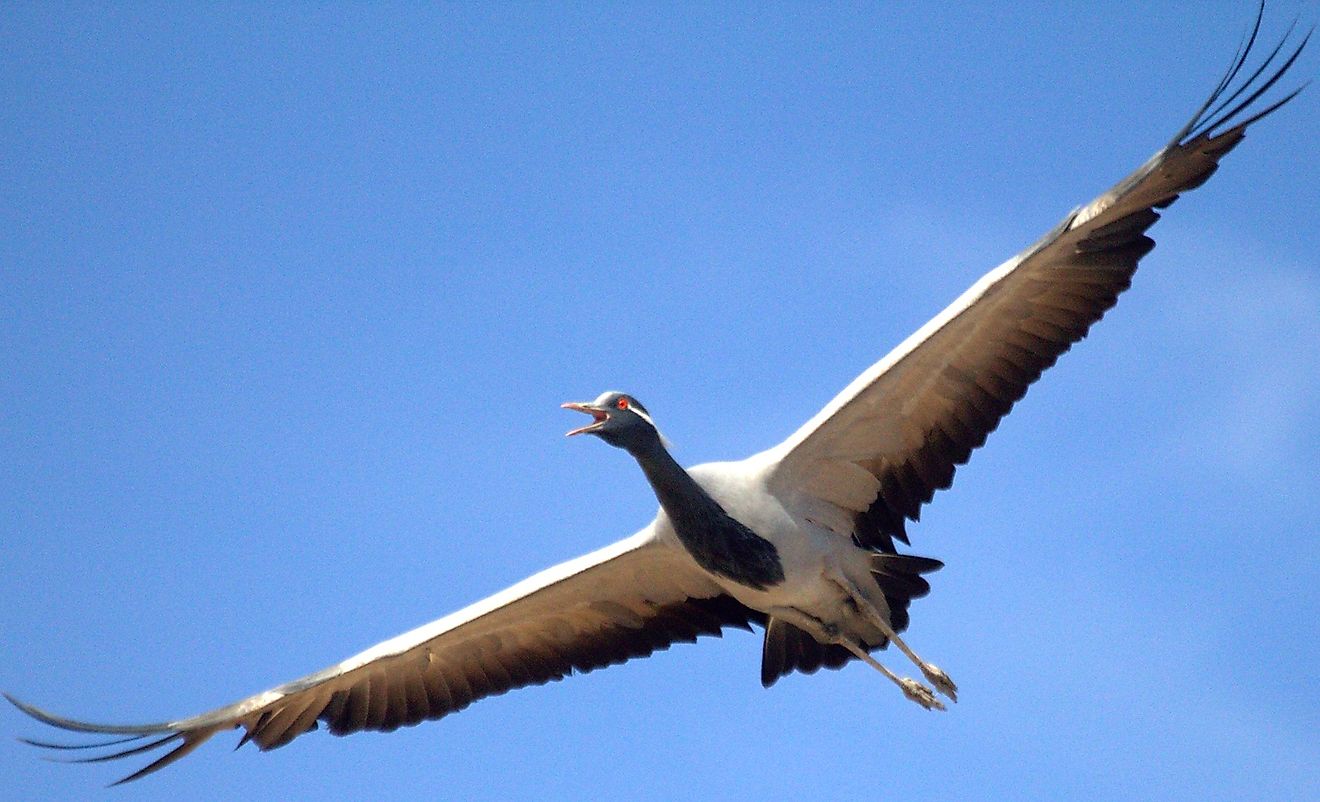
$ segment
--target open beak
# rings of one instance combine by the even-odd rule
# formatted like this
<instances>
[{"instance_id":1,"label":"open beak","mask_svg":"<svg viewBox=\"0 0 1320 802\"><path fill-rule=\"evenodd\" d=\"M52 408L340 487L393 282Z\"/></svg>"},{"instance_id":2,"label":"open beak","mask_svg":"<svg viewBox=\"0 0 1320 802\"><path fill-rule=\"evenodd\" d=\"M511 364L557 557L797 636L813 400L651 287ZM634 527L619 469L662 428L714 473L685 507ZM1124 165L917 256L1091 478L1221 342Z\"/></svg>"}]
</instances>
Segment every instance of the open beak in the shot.
<instances>
[{"instance_id":1,"label":"open beak","mask_svg":"<svg viewBox=\"0 0 1320 802\"><path fill-rule=\"evenodd\" d=\"M561 405L561 408L575 410L592 416L594 420L590 424L567 432L565 436L572 436L592 432L601 429L608 419L608 411L584 403L568 402Z\"/></svg>"}]
</instances>

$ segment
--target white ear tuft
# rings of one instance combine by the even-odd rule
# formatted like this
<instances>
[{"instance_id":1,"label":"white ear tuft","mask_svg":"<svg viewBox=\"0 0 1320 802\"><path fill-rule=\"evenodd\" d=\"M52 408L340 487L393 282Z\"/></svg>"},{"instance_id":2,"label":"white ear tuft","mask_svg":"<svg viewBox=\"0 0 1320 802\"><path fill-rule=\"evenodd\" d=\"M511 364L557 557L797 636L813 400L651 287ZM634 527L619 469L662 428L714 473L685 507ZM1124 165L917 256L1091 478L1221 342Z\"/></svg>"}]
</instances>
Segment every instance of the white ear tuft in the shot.
<instances>
[{"instance_id":1,"label":"white ear tuft","mask_svg":"<svg viewBox=\"0 0 1320 802\"><path fill-rule=\"evenodd\" d=\"M663 447L667 450L672 450L673 446L671 441L661 432L649 414L637 404L629 405L630 411L648 423L656 432Z\"/></svg>"}]
</instances>

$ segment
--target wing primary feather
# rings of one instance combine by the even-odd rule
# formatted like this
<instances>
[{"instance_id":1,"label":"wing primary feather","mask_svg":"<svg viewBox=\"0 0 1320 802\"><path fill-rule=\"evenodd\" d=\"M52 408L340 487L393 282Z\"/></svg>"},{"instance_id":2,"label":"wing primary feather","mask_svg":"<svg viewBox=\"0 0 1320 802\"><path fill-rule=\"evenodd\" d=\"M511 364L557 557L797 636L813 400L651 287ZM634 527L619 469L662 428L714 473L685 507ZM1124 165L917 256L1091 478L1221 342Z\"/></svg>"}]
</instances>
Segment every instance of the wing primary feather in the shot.
<instances>
[{"instance_id":1,"label":"wing primary feather","mask_svg":"<svg viewBox=\"0 0 1320 802\"><path fill-rule=\"evenodd\" d=\"M1257 79L1269 66L1282 50L1287 41L1292 35L1299 20L1295 18L1283 36L1266 58L1246 80L1234 91L1220 102L1218 106L1213 109L1203 113L1203 120L1208 121L1214 119L1226 108L1252 86ZM1239 65L1239 69L1250 51L1250 44ZM1198 134L1191 132L1191 138L1195 138ZM1259 27L1259 16L1256 26ZM1226 85L1221 91L1228 89ZM1252 42L1256 41L1253 34Z\"/></svg>"},{"instance_id":2,"label":"wing primary feather","mask_svg":"<svg viewBox=\"0 0 1320 802\"><path fill-rule=\"evenodd\" d=\"M1265 7L1265 0L1259 0L1257 15L1249 31L1240 42L1230 69L1225 74L1205 105L1207 109L1220 94L1231 84L1246 62L1248 55L1251 51L1257 38L1263 22Z\"/></svg>"},{"instance_id":3,"label":"wing primary feather","mask_svg":"<svg viewBox=\"0 0 1320 802\"><path fill-rule=\"evenodd\" d=\"M16 739L21 742L36 747L55 750L77 750L103 748L133 742L148 737L147 733L108 741L80 744L65 744L43 741L21 737Z\"/></svg>"},{"instance_id":4,"label":"wing primary feather","mask_svg":"<svg viewBox=\"0 0 1320 802\"><path fill-rule=\"evenodd\" d=\"M1213 135L1215 130L1229 123L1238 115L1278 82L1291 68L1304 50L1314 32L1314 27L1307 33L1288 59L1267 81L1231 110L1218 119L1208 120L1205 126L1194 137L1204 136L1209 137ZM1282 101L1267 108L1240 125L1239 127L1249 124L1272 112L1296 95L1299 89L1288 96Z\"/></svg>"},{"instance_id":5,"label":"wing primary feather","mask_svg":"<svg viewBox=\"0 0 1320 802\"><path fill-rule=\"evenodd\" d=\"M71 759L63 759L47 758L56 762L73 763L98 763L121 759L153 750L174 740L182 738L184 734L175 732L164 736L156 740L131 748L105 755Z\"/></svg>"},{"instance_id":6,"label":"wing primary feather","mask_svg":"<svg viewBox=\"0 0 1320 802\"><path fill-rule=\"evenodd\" d=\"M166 722L136 725L104 725L81 721L59 716L20 700L7 693L3 693L4 698L24 713L41 722L64 730L101 734L118 734L142 736L173 731L172 725Z\"/></svg>"},{"instance_id":7,"label":"wing primary feather","mask_svg":"<svg viewBox=\"0 0 1320 802\"><path fill-rule=\"evenodd\" d=\"M1169 142L1165 150L1176 147L1186 140L1205 117L1208 109L1213 106L1222 94L1232 83L1243 66L1255 42L1262 24L1265 2L1261 0L1255 20L1249 34L1245 37L1245 46L1240 42L1228 69L1214 89L1185 125Z\"/></svg>"},{"instance_id":8,"label":"wing primary feather","mask_svg":"<svg viewBox=\"0 0 1320 802\"><path fill-rule=\"evenodd\" d=\"M1308 78L1303 84L1281 99L1277 101L1238 124L1238 128L1244 128L1265 117L1292 100L1312 83Z\"/></svg>"},{"instance_id":9,"label":"wing primary feather","mask_svg":"<svg viewBox=\"0 0 1320 802\"><path fill-rule=\"evenodd\" d=\"M131 782L161 769L186 756L208 739L215 731L209 730L195 737L191 735L186 735L181 744L152 763L133 773L109 785L112 787Z\"/></svg>"}]
</instances>

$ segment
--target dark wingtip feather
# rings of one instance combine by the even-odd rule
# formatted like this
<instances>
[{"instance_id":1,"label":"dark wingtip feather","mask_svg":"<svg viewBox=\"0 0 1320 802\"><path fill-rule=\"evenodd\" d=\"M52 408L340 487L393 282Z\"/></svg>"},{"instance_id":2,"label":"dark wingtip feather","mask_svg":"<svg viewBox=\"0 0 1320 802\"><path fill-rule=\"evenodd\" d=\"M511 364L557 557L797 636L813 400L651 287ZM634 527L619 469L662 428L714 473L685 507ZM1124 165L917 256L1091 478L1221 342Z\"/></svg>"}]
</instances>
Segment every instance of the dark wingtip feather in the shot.
<instances>
[{"instance_id":1,"label":"dark wingtip feather","mask_svg":"<svg viewBox=\"0 0 1320 802\"><path fill-rule=\"evenodd\" d=\"M104 748L135 741L145 738L147 734L142 734L107 741L81 744L63 744L36 740L18 736L16 740L34 747L56 750L77 750L97 748Z\"/></svg>"},{"instance_id":2,"label":"dark wingtip feather","mask_svg":"<svg viewBox=\"0 0 1320 802\"><path fill-rule=\"evenodd\" d=\"M103 754L77 758L44 757L48 760L61 763L98 763L122 759L154 750L177 740L182 741L179 745L147 766L111 784L111 787L133 781L161 769L186 755L214 734L215 728L184 732L167 723L136 725L104 725L65 718L22 701L5 692L0 694L22 712L47 725L74 732L128 736L84 744L63 744L23 738L17 740L39 748L57 750L105 749L131 744L137 744ZM142 744L135 743L154 735L163 736Z\"/></svg>"},{"instance_id":3,"label":"dark wingtip feather","mask_svg":"<svg viewBox=\"0 0 1320 802\"><path fill-rule=\"evenodd\" d=\"M106 787L113 787L131 782L161 769L184 757L199 746L209 738L212 732L208 732L197 737L183 736L183 741L177 747L141 769L110 784Z\"/></svg>"},{"instance_id":4,"label":"dark wingtip feather","mask_svg":"<svg viewBox=\"0 0 1320 802\"><path fill-rule=\"evenodd\" d=\"M22 701L7 693L0 692L8 701L25 714L45 724L70 731L104 734L118 734L139 736L172 731L170 724L165 722L135 725L113 725L92 723L63 717Z\"/></svg>"},{"instance_id":5,"label":"dark wingtip feather","mask_svg":"<svg viewBox=\"0 0 1320 802\"><path fill-rule=\"evenodd\" d=\"M153 750L169 742L183 737L182 733L172 733L142 745L103 755L72 759L51 759L65 763L101 763L121 759Z\"/></svg>"},{"instance_id":6,"label":"dark wingtip feather","mask_svg":"<svg viewBox=\"0 0 1320 802\"><path fill-rule=\"evenodd\" d=\"M1280 67L1271 74L1269 78L1256 88L1255 83L1281 51L1294 32L1296 24L1296 20L1285 35L1257 69L1230 95L1221 102L1214 110L1207 113L1206 108L1217 100L1223 89L1218 89L1188 127L1178 141L1213 137L1215 131L1227 125L1248 108L1290 71L1306 47L1315 30L1314 26L1303 36L1300 42ZM1307 84L1303 86L1244 121L1236 124L1233 130L1240 130L1273 112L1295 97ZM1241 95L1249 90L1251 94L1230 109L1223 111Z\"/></svg>"},{"instance_id":7,"label":"dark wingtip feather","mask_svg":"<svg viewBox=\"0 0 1320 802\"><path fill-rule=\"evenodd\" d=\"M1243 129L1270 114L1292 100L1313 82L1309 79L1300 86L1281 99L1273 103L1237 125L1237 129Z\"/></svg>"},{"instance_id":8,"label":"dark wingtip feather","mask_svg":"<svg viewBox=\"0 0 1320 802\"><path fill-rule=\"evenodd\" d=\"M1175 147L1183 142L1207 115L1207 111L1213 106L1232 83L1240 71L1253 47L1263 21L1265 0L1261 0L1255 20L1249 33L1239 45L1228 68L1215 88L1186 124L1171 140L1168 147Z\"/></svg>"},{"instance_id":9,"label":"dark wingtip feather","mask_svg":"<svg viewBox=\"0 0 1320 802\"><path fill-rule=\"evenodd\" d=\"M1214 110L1207 110L1210 105L1222 95L1232 83L1238 72L1244 64L1254 42L1261 23L1262 5L1251 36L1234 69L1216 89L1206 104L1197 120L1206 120L1213 119L1247 90L1275 59L1294 30L1297 23L1295 19L1279 42L1252 74L1231 94L1222 100Z\"/></svg>"}]
</instances>

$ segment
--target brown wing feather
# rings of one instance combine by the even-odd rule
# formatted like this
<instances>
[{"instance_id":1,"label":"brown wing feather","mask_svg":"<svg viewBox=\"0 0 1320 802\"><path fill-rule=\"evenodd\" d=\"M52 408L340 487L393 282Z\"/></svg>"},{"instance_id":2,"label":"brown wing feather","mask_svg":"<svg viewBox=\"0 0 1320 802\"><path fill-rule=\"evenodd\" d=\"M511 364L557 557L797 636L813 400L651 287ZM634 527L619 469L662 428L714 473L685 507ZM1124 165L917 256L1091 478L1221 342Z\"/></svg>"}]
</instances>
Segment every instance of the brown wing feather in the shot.
<instances>
[{"instance_id":1,"label":"brown wing feather","mask_svg":"<svg viewBox=\"0 0 1320 802\"><path fill-rule=\"evenodd\" d=\"M906 520L915 521L936 492L951 485L956 467L966 462L1034 381L1094 325L1127 289L1139 261L1155 244L1145 233L1179 194L1201 185L1216 171L1219 160L1242 140L1246 127L1290 100L1296 92L1224 130L1292 66L1309 39L1308 33L1277 70L1262 80L1266 68L1282 50L1283 42L1239 88L1228 94L1250 51L1260 24L1259 16L1250 38L1215 91L1174 140L1122 182L1070 216L1029 249L984 277L944 312L855 381L800 430L770 453L779 460L773 480L782 488L810 486L813 493L821 494L811 478L844 461L858 465L874 476L874 499L864 511L855 506L855 487L848 497L830 498L828 482L821 498L853 513L855 540L869 547L892 552L895 539L907 543ZM1248 98L1224 112L1244 92Z\"/></svg>"},{"instance_id":2,"label":"brown wing feather","mask_svg":"<svg viewBox=\"0 0 1320 802\"><path fill-rule=\"evenodd\" d=\"M333 667L214 711L180 721L141 725L103 725L60 717L5 695L18 709L49 725L74 732L127 736L99 743L66 745L29 740L32 745L59 750L104 749L109 751L70 762L99 762L132 756L177 743L173 750L119 782L127 782L153 772L186 755L221 729L243 728L240 745L252 740L262 750L275 749L324 723L335 736L368 730L387 732L459 711L478 699L612 665L706 635L719 636L725 627L747 628L765 618L720 591L684 554L644 533L595 553L550 569L472 607L380 645Z\"/></svg>"}]
</instances>

